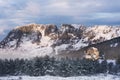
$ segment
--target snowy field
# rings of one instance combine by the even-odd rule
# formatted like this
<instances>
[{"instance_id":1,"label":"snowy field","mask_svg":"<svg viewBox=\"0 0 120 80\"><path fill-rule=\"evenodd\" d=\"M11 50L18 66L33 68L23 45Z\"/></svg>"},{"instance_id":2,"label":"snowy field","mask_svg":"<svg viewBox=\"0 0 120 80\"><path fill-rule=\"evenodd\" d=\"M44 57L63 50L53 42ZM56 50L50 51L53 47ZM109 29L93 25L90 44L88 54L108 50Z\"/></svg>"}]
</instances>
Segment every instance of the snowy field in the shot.
<instances>
[{"instance_id":1,"label":"snowy field","mask_svg":"<svg viewBox=\"0 0 120 80\"><path fill-rule=\"evenodd\" d=\"M57 77L49 76L37 77L23 76L14 76L4 77L0 77L0 80L120 80L120 76L110 75L111 74L107 75L102 74L98 75L90 76L85 76L71 77L65 77L67 78L63 77Z\"/></svg>"}]
</instances>

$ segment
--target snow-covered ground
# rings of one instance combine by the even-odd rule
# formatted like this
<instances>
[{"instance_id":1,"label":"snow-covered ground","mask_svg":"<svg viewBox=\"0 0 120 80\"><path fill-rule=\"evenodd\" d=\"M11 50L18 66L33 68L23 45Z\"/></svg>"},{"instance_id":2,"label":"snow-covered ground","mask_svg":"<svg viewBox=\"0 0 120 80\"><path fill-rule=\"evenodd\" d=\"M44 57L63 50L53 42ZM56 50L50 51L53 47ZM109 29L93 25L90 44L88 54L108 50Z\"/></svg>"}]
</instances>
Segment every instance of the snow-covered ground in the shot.
<instances>
[{"instance_id":1,"label":"snow-covered ground","mask_svg":"<svg viewBox=\"0 0 120 80\"><path fill-rule=\"evenodd\" d=\"M84 76L72 77L61 77L47 76L37 77L23 76L14 76L4 77L0 77L0 80L120 80L120 76L113 75L107 74L108 75L103 74L99 74L99 75L88 76Z\"/></svg>"}]
</instances>

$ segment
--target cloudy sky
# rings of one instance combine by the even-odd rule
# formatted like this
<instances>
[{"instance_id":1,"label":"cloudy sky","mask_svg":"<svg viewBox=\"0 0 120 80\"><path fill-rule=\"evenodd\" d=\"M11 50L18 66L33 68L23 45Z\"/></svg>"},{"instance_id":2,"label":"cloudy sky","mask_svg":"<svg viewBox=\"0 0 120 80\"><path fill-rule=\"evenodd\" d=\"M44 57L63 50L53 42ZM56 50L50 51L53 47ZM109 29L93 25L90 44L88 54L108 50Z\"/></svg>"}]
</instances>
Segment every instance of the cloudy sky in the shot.
<instances>
[{"instance_id":1,"label":"cloudy sky","mask_svg":"<svg viewBox=\"0 0 120 80\"><path fill-rule=\"evenodd\" d=\"M7 30L11 29L16 26L32 23L46 24L55 23L53 24L71 23L83 24L90 25L98 24L103 25L103 24L112 25L120 25L120 0L46 0L48 1L42 0L0 0L0 34L3 35L5 34L5 30Z\"/></svg>"}]
</instances>

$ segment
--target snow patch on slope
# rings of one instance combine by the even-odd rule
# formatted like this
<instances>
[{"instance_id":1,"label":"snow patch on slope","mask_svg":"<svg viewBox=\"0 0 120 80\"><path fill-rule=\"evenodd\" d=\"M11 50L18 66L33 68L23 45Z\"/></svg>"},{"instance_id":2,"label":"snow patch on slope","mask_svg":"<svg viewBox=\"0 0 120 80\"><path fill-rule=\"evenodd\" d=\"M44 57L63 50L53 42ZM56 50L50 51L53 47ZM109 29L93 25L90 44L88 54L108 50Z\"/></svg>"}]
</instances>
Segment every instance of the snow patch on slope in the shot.
<instances>
[{"instance_id":1,"label":"snow patch on slope","mask_svg":"<svg viewBox=\"0 0 120 80\"><path fill-rule=\"evenodd\" d=\"M0 49L0 59L10 59L23 58L28 59L38 56L42 56L40 57L48 55L51 56L54 54L53 51L54 50L50 47L42 47L44 48L32 49L34 48L30 49L32 48L28 49L23 49L25 48L21 49L21 48L16 50L12 49Z\"/></svg>"},{"instance_id":2,"label":"snow patch on slope","mask_svg":"<svg viewBox=\"0 0 120 80\"><path fill-rule=\"evenodd\" d=\"M84 47L88 46L88 44L83 42L81 39L79 42L77 42L74 46L73 44L73 49L78 50Z\"/></svg>"},{"instance_id":3,"label":"snow patch on slope","mask_svg":"<svg viewBox=\"0 0 120 80\"><path fill-rule=\"evenodd\" d=\"M69 48L70 44L63 44L59 46L56 46L55 48L55 52L56 54L60 54L61 52L62 51L67 50Z\"/></svg>"},{"instance_id":4,"label":"snow patch on slope","mask_svg":"<svg viewBox=\"0 0 120 80\"><path fill-rule=\"evenodd\" d=\"M86 31L87 33L92 32L93 38L91 39L92 41L96 40L103 39L103 41L112 39L113 38L120 36L120 28L118 27L112 26L100 25L98 26L90 27L86 29ZM87 37L89 37L88 35Z\"/></svg>"},{"instance_id":5,"label":"snow patch on slope","mask_svg":"<svg viewBox=\"0 0 120 80\"><path fill-rule=\"evenodd\" d=\"M113 43L115 44L111 44L110 47L115 47L119 44L117 43Z\"/></svg>"},{"instance_id":6,"label":"snow patch on slope","mask_svg":"<svg viewBox=\"0 0 120 80\"><path fill-rule=\"evenodd\" d=\"M27 38L24 38L23 36L22 42L21 40L22 44L21 43L18 49L17 47L17 49L13 47L11 48L6 48L4 49L0 48L0 58L3 59L7 59L5 58L9 59L22 58L29 58L27 59L32 58L38 56L42 56L51 55L52 54L53 56L53 48L50 46L43 47L42 45L39 45L35 43L31 43L33 42ZM16 40L9 42L9 44L14 45L16 45L13 43L16 43Z\"/></svg>"}]
</instances>

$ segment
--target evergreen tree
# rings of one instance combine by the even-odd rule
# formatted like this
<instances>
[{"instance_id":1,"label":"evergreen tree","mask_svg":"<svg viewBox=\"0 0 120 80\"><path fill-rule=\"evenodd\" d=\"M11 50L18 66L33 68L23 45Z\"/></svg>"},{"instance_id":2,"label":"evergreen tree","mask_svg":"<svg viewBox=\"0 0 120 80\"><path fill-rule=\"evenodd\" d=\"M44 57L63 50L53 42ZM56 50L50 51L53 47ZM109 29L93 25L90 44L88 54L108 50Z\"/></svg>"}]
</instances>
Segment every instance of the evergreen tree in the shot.
<instances>
[{"instance_id":1,"label":"evergreen tree","mask_svg":"<svg viewBox=\"0 0 120 80\"><path fill-rule=\"evenodd\" d=\"M94 71L94 67L93 62L92 60L83 59L81 62L82 66L81 71L82 74L86 75L91 73L91 75Z\"/></svg>"},{"instance_id":2,"label":"evergreen tree","mask_svg":"<svg viewBox=\"0 0 120 80\"><path fill-rule=\"evenodd\" d=\"M26 64L24 59L15 59L14 63L15 65L15 75L24 75L26 69L25 68L26 65L24 64Z\"/></svg>"},{"instance_id":3,"label":"evergreen tree","mask_svg":"<svg viewBox=\"0 0 120 80\"><path fill-rule=\"evenodd\" d=\"M105 60L100 63L99 62L98 60L94 61L93 60L81 59L72 59L66 58L58 60L52 57L52 58L48 56L44 56L46 57L36 57L32 59L26 60L28 59L17 59L13 60L11 59L7 60L9 59L1 60L0 58L0 76L13 75L13 76L16 75L22 75L39 76L49 75L56 76L61 76L65 77L72 76L89 75L99 73L105 73L109 72L111 74L115 74L119 72L120 72L120 65L118 60L116 63L116 65L113 65L113 63L109 63L109 65L106 60Z\"/></svg>"},{"instance_id":4,"label":"evergreen tree","mask_svg":"<svg viewBox=\"0 0 120 80\"><path fill-rule=\"evenodd\" d=\"M94 73L100 73L101 72L100 69L100 65L99 60L95 60L97 61L94 61L93 66L94 64Z\"/></svg>"},{"instance_id":5,"label":"evergreen tree","mask_svg":"<svg viewBox=\"0 0 120 80\"><path fill-rule=\"evenodd\" d=\"M34 68L34 64L33 60L27 60L26 58L25 62L25 66L24 67L26 76L27 75L33 76Z\"/></svg>"},{"instance_id":6,"label":"evergreen tree","mask_svg":"<svg viewBox=\"0 0 120 80\"><path fill-rule=\"evenodd\" d=\"M100 73L106 73L107 71L108 66L107 65L107 61L105 60L101 62L100 67Z\"/></svg>"},{"instance_id":7,"label":"evergreen tree","mask_svg":"<svg viewBox=\"0 0 120 80\"><path fill-rule=\"evenodd\" d=\"M3 76L4 74L4 64L3 60L0 59L0 76Z\"/></svg>"},{"instance_id":8,"label":"evergreen tree","mask_svg":"<svg viewBox=\"0 0 120 80\"><path fill-rule=\"evenodd\" d=\"M113 68L114 66L112 62L108 64L108 69L109 73L113 73Z\"/></svg>"},{"instance_id":9,"label":"evergreen tree","mask_svg":"<svg viewBox=\"0 0 120 80\"><path fill-rule=\"evenodd\" d=\"M59 66L59 75L62 76L66 77L69 76L68 64L64 61L66 60L62 60Z\"/></svg>"},{"instance_id":10,"label":"evergreen tree","mask_svg":"<svg viewBox=\"0 0 120 80\"><path fill-rule=\"evenodd\" d=\"M42 64L44 64L44 58L40 57L42 58L36 57L34 63L34 68L33 75L36 76L44 76L45 75L45 71L44 67L46 67Z\"/></svg>"},{"instance_id":11,"label":"evergreen tree","mask_svg":"<svg viewBox=\"0 0 120 80\"><path fill-rule=\"evenodd\" d=\"M11 68L10 70L11 66L11 65L9 61L7 60L9 59L5 59L4 62L4 71L5 75L7 75L11 74Z\"/></svg>"},{"instance_id":12,"label":"evergreen tree","mask_svg":"<svg viewBox=\"0 0 120 80\"><path fill-rule=\"evenodd\" d=\"M45 68L44 66L45 70L45 74L48 75L52 75L53 76L57 74L53 71L55 71L57 69L55 63L56 65L55 58L51 58L48 56L46 56L44 62L44 64Z\"/></svg>"}]
</instances>

